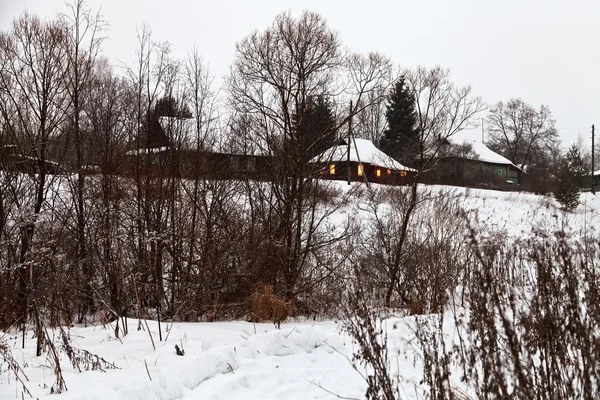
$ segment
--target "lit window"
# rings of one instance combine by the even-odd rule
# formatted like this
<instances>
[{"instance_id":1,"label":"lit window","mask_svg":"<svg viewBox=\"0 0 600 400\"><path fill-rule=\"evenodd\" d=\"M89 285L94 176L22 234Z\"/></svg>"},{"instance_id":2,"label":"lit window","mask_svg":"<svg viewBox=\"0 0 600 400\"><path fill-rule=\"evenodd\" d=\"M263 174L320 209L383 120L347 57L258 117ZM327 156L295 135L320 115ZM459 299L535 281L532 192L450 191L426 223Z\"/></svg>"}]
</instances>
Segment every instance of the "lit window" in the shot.
<instances>
[{"instance_id":1,"label":"lit window","mask_svg":"<svg viewBox=\"0 0 600 400\"><path fill-rule=\"evenodd\" d=\"M329 169L329 174L331 175L335 175L336 172L335 168L335 164L330 164Z\"/></svg>"},{"instance_id":2,"label":"lit window","mask_svg":"<svg viewBox=\"0 0 600 400\"><path fill-rule=\"evenodd\" d=\"M391 175L391 170L389 169L387 169L387 174L390 175Z\"/></svg>"},{"instance_id":3,"label":"lit window","mask_svg":"<svg viewBox=\"0 0 600 400\"><path fill-rule=\"evenodd\" d=\"M406 176L407 175L406 171L400 171L400 176Z\"/></svg>"},{"instance_id":4,"label":"lit window","mask_svg":"<svg viewBox=\"0 0 600 400\"><path fill-rule=\"evenodd\" d=\"M376 176L379 177L381 176L381 171L382 170L378 169L376 171Z\"/></svg>"},{"instance_id":5,"label":"lit window","mask_svg":"<svg viewBox=\"0 0 600 400\"><path fill-rule=\"evenodd\" d=\"M361 176L363 175L363 167L362 165L358 165L358 175Z\"/></svg>"}]
</instances>

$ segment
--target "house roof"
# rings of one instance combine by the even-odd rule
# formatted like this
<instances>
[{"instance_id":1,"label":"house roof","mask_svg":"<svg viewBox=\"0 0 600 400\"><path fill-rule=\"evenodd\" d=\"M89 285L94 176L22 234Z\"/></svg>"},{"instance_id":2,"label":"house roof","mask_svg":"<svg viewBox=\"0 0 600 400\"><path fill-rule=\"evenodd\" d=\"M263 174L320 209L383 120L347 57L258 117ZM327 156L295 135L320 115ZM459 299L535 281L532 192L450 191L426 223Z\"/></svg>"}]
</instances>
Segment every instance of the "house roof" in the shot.
<instances>
[{"instance_id":1,"label":"house roof","mask_svg":"<svg viewBox=\"0 0 600 400\"><path fill-rule=\"evenodd\" d=\"M464 158L468 159L481 161L489 163L497 164L510 165L516 168L519 168L509 160L501 155L489 149L485 144L478 140L472 139L467 139L449 138L448 140L451 145L459 146L462 145L470 145L472 152L473 156L468 155Z\"/></svg>"},{"instance_id":2,"label":"house roof","mask_svg":"<svg viewBox=\"0 0 600 400\"><path fill-rule=\"evenodd\" d=\"M362 139L354 139L350 145L350 161L376 165L387 169L412 171L414 170L403 165L377 148L370 140ZM347 144L343 143L330 148L321 154L310 160L311 163L324 162L343 162L347 160L348 148Z\"/></svg>"}]
</instances>

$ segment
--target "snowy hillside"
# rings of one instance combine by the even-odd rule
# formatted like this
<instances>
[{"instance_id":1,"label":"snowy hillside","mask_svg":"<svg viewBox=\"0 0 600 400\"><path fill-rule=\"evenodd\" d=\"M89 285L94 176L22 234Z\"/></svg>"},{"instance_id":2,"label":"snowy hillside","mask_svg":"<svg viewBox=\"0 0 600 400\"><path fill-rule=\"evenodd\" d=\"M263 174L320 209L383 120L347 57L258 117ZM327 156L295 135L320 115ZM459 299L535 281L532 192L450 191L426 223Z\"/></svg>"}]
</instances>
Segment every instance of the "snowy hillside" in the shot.
<instances>
[{"instance_id":1,"label":"snowy hillside","mask_svg":"<svg viewBox=\"0 0 600 400\"><path fill-rule=\"evenodd\" d=\"M206 323L162 323L163 342L159 342L157 322L149 321L150 332L156 347L155 351L146 327L137 331L138 321L129 318L129 335L116 339L113 330L103 328L99 322L94 326L71 328L68 332L74 347L87 350L119 368L86 371L86 362L80 363L81 373L72 366L66 356L62 355L62 367L67 391L59 395L49 395L56 378L45 356L35 358L35 341L28 332L25 349L21 350L21 338L15 330L0 335L25 373L21 377L33 398L86 399L309 399L364 398L366 384L361 374L366 372L360 366L354 371L351 360L355 349L353 343L334 321L289 320L278 330L271 324L255 324L241 321ZM559 210L555 199L529 194L435 186L423 188L455 197L474 225L482 231L500 233L509 240L534 237L538 227L551 231L564 227L576 237L597 231L600 227L600 197L587 193L582 194L581 203L575 212L567 214ZM393 368L400 372L402 398L412 399L424 398L421 384L423 363L414 334L414 317L387 320L389 347ZM5 363L0 363L0 399L29 398ZM335 220L350 212L360 216L364 198L357 196L351 200L349 206L330 217ZM184 349L185 356L176 355L175 344ZM49 331L59 345L58 331ZM343 191L348 188L341 183L336 183Z\"/></svg>"}]
</instances>

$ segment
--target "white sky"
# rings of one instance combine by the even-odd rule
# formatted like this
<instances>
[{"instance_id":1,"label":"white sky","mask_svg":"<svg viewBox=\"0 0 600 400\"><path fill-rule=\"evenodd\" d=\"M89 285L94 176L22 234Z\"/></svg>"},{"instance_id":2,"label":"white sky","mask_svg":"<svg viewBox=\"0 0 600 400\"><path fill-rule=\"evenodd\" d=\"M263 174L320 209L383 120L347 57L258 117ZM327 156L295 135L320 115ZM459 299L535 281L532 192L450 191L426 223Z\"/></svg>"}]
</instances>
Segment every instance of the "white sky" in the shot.
<instances>
[{"instance_id":1,"label":"white sky","mask_svg":"<svg viewBox=\"0 0 600 400\"><path fill-rule=\"evenodd\" d=\"M295 0L196 0L87 0L94 9L100 8L104 18L110 23L109 38L104 44L104 53L112 59L131 64L135 58L137 28L145 21L152 28L154 41L170 41L175 56L184 56L195 44L218 79L226 74L233 60L235 43L256 29L262 30L268 26L279 12L289 10L296 16L304 9L316 10L327 19L330 27L338 31L344 44L357 52L378 51L388 56L397 64L407 67L419 65L432 66L437 64L451 69L454 82L471 85L487 104L519 97L536 106L548 104L557 121L557 126L566 145L575 142L579 133L583 136L585 144L591 145L590 132L593 122L600 128L600 23L600 5L599 1L520 0L475 1L461 0L371 0L367 1ZM65 0L0 0L0 30L7 30L11 21L25 9L42 16L53 16L58 11L66 11Z\"/></svg>"}]
</instances>

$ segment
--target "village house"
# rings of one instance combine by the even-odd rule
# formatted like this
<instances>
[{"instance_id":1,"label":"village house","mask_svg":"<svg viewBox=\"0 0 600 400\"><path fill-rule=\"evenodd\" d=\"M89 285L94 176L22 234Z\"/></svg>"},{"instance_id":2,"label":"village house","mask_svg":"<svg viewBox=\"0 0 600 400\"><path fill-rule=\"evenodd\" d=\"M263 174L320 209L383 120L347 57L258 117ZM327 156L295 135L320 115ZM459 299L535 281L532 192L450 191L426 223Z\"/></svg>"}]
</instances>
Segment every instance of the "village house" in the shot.
<instances>
[{"instance_id":1,"label":"village house","mask_svg":"<svg viewBox=\"0 0 600 400\"><path fill-rule=\"evenodd\" d=\"M126 152L131 164L136 158L145 160L149 169L154 170L159 170L167 174L187 178L200 177L208 179L240 179L249 178L259 180L268 180L271 159L252 143L222 143L213 137L197 133L193 119L169 117L159 117L160 129L154 133L154 137L148 139L151 146Z\"/></svg>"},{"instance_id":2,"label":"village house","mask_svg":"<svg viewBox=\"0 0 600 400\"><path fill-rule=\"evenodd\" d=\"M438 183L467 186L496 186L500 187L517 183L519 174L521 170L508 159L493 151L480 141L471 139L461 139L451 138L442 146L434 168L435 173Z\"/></svg>"},{"instance_id":3,"label":"village house","mask_svg":"<svg viewBox=\"0 0 600 400\"><path fill-rule=\"evenodd\" d=\"M318 156L310 160L310 164L318 166L319 177L323 179L348 180L348 168L350 168L350 180L358 182L369 182L394 185L408 184L412 182L416 171L403 165L377 148L371 141L364 139L352 139L349 147L345 140L341 140L339 144L330 148ZM350 156L348 159L348 151L350 151Z\"/></svg>"}]
</instances>

